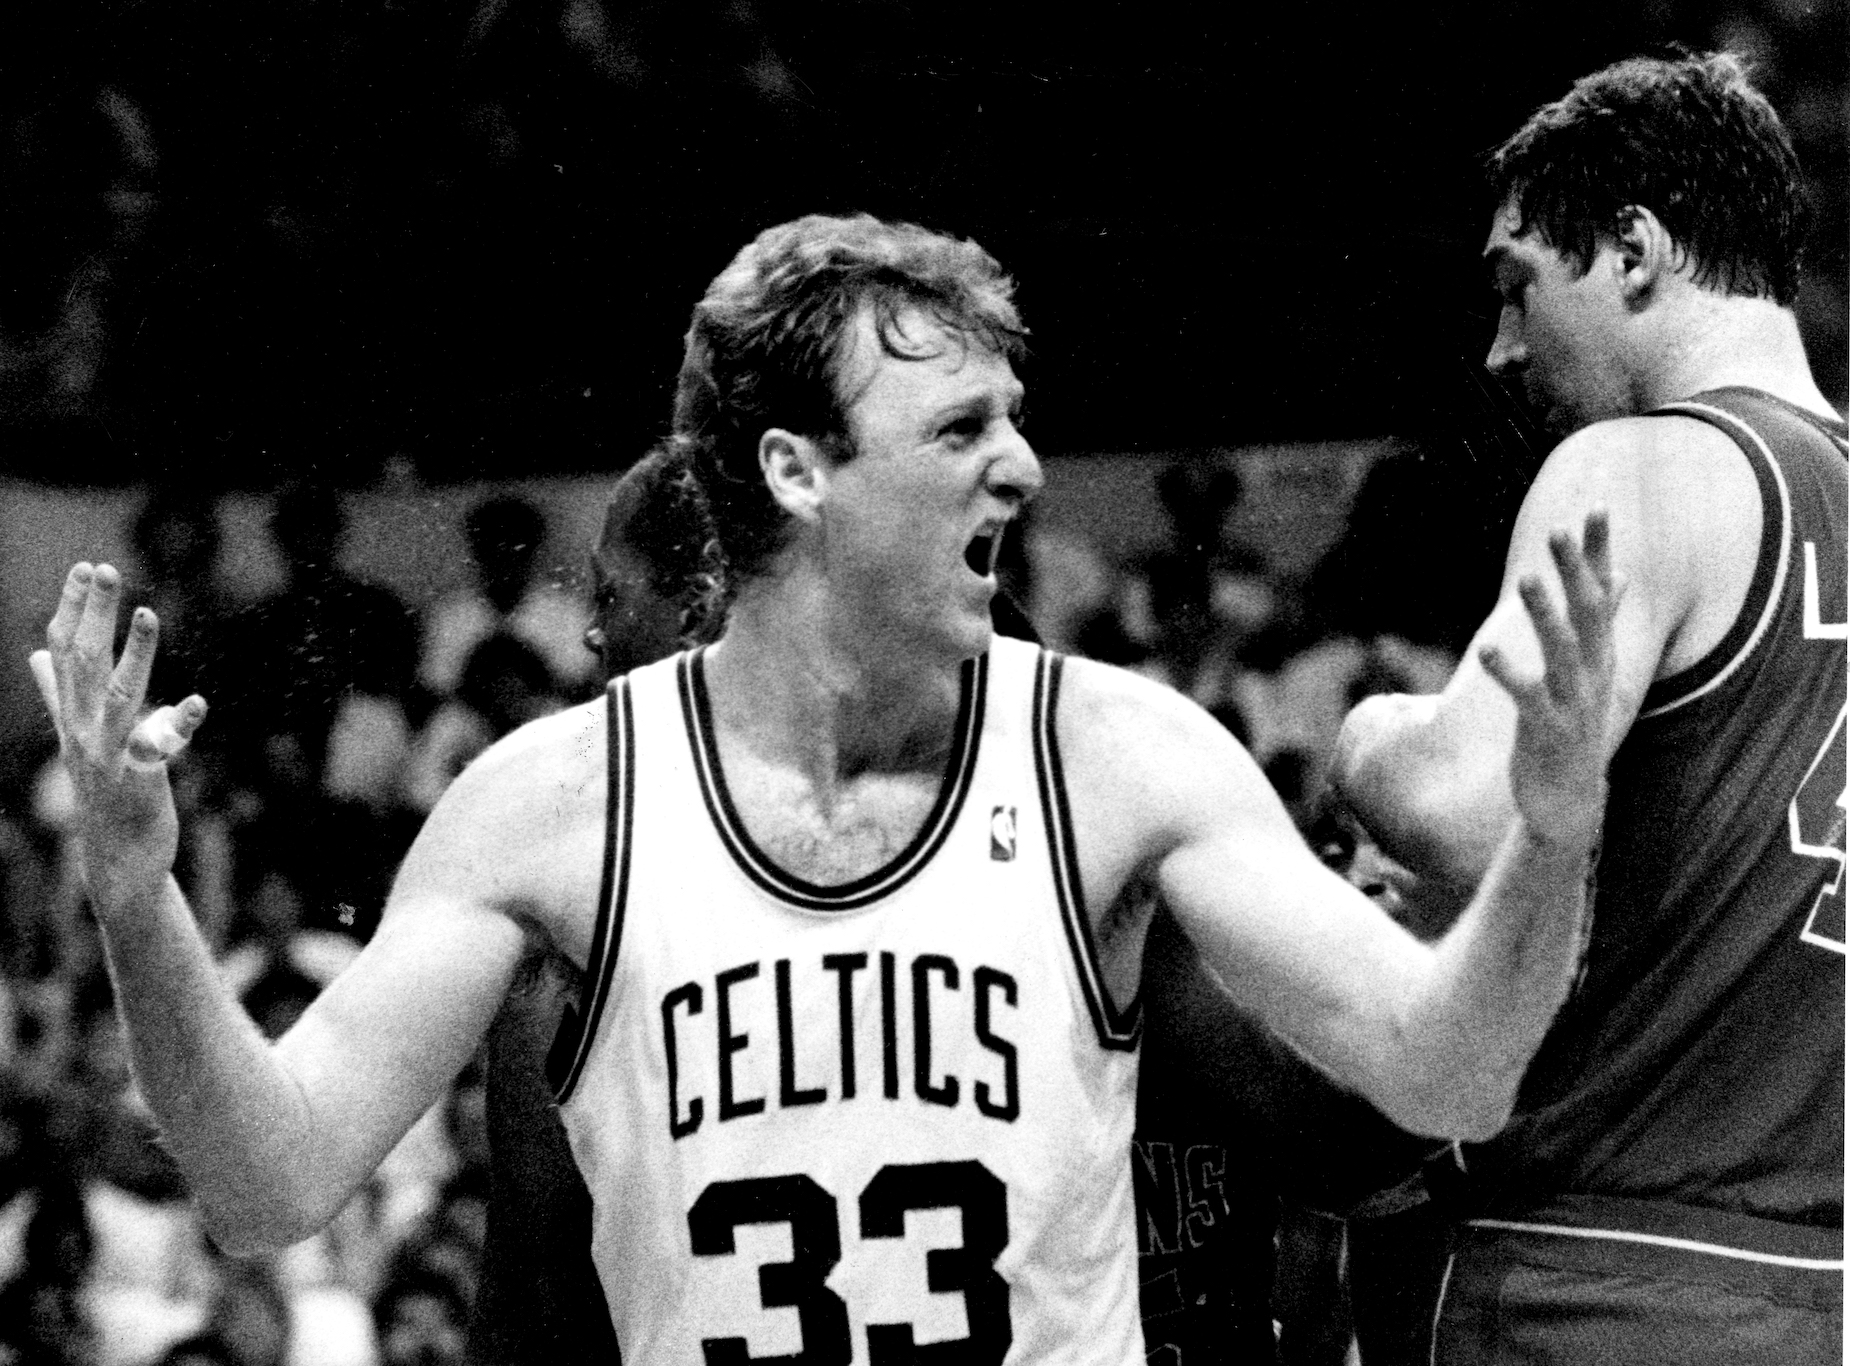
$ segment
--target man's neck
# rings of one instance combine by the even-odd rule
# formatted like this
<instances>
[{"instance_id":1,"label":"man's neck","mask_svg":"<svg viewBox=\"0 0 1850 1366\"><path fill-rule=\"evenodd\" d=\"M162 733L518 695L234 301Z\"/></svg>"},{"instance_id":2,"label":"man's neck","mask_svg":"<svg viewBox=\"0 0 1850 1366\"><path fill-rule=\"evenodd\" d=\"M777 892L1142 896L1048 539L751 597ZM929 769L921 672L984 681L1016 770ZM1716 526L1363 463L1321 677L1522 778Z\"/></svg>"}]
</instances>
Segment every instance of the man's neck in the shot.
<instances>
[{"instance_id":1,"label":"man's neck","mask_svg":"<svg viewBox=\"0 0 1850 1366\"><path fill-rule=\"evenodd\" d=\"M916 772L938 774L952 743L961 694L960 662L920 659L883 633L857 628L816 586L790 579L744 584L730 608L725 633L706 655L706 680L722 740L742 745L764 761L801 771L821 793L864 776Z\"/></svg>"},{"instance_id":2,"label":"man's neck","mask_svg":"<svg viewBox=\"0 0 1850 1366\"><path fill-rule=\"evenodd\" d=\"M1726 387L1756 388L1824 417L1838 416L1813 379L1794 313L1770 300L1721 295L1695 288L1671 331L1651 351L1656 362L1640 389L1640 412L1703 392Z\"/></svg>"}]
</instances>

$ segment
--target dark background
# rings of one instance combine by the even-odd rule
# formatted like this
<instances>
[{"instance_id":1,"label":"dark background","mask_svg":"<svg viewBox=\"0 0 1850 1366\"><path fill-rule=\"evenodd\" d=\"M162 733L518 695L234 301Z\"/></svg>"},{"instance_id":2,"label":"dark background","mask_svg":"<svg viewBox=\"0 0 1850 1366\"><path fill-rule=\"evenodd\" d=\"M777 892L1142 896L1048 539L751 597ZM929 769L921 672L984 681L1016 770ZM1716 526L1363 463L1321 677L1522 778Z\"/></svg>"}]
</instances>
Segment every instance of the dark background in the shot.
<instances>
[{"instance_id":1,"label":"dark background","mask_svg":"<svg viewBox=\"0 0 1850 1366\"><path fill-rule=\"evenodd\" d=\"M1022 7L1003 3L534 0L71 0L6 8L0 29L0 471L48 483L131 484L159 475L217 488L262 488L302 471L358 486L398 459L434 481L617 469L662 431L688 307L732 252L761 227L806 211L865 209L975 236L1013 271L1035 339L1030 432L1041 452L1171 452L1267 441L1391 435L1458 445L1511 432L1475 373L1492 331L1492 297L1474 259L1489 217L1476 162L1532 109L1596 66L1670 40L1746 48L1799 143L1821 200L1804 326L1826 393L1845 398L1846 7L1803 0L1721 3Z\"/></svg>"}]
</instances>

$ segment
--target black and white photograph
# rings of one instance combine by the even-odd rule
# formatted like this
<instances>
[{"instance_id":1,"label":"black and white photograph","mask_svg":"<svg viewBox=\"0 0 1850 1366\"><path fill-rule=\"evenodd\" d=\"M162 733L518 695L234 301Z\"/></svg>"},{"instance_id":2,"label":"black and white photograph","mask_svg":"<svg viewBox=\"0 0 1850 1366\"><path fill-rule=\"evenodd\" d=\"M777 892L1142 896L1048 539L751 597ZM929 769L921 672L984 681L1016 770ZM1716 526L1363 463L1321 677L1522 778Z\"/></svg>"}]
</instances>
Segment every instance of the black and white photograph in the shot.
<instances>
[{"instance_id":1,"label":"black and white photograph","mask_svg":"<svg viewBox=\"0 0 1850 1366\"><path fill-rule=\"evenodd\" d=\"M1427 5L979 4L963 0L76 0L0 13L0 1366L1835 1366L1844 1360L1846 662L1850 647L1850 9L1844 0L1495 0Z\"/></svg>"}]
</instances>

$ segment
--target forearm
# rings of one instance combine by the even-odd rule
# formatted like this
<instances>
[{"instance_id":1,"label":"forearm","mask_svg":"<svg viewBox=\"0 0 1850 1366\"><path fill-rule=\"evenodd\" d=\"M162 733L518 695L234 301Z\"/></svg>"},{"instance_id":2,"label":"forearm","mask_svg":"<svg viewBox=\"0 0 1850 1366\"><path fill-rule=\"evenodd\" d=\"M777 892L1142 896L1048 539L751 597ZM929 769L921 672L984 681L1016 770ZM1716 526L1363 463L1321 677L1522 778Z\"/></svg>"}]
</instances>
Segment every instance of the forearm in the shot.
<instances>
[{"instance_id":1,"label":"forearm","mask_svg":"<svg viewBox=\"0 0 1850 1366\"><path fill-rule=\"evenodd\" d=\"M313 1194L305 1155L313 1151L311 1115L304 1094L224 984L177 885L170 876L153 891L127 904L99 909L118 1010L126 1027L134 1076L217 1242L233 1251L280 1246L306 1236L324 1214Z\"/></svg>"},{"instance_id":2,"label":"forearm","mask_svg":"<svg viewBox=\"0 0 1850 1366\"><path fill-rule=\"evenodd\" d=\"M1587 892L1594 840L1542 840L1518 817L1505 836L1478 891L1451 931L1436 945L1431 969L1411 1004L1405 1027L1407 1092L1425 1122L1415 1127L1449 1138L1484 1139L1506 1123L1528 1064L1570 991L1579 965L1587 926Z\"/></svg>"}]
</instances>

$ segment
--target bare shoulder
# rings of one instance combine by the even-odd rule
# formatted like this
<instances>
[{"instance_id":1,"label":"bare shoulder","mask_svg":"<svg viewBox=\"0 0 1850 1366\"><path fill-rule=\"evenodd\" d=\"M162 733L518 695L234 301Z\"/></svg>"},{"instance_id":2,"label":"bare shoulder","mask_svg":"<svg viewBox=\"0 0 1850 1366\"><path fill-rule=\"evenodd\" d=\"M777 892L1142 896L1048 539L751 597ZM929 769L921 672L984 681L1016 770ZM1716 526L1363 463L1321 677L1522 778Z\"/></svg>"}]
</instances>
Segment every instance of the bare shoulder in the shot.
<instances>
[{"instance_id":1,"label":"bare shoulder","mask_svg":"<svg viewBox=\"0 0 1850 1366\"><path fill-rule=\"evenodd\" d=\"M606 707L602 697L527 723L496 742L465 769L438 805L437 812L453 806L461 813L485 806L501 821L542 818L548 810L554 813L575 802L591 798L601 811L606 767Z\"/></svg>"},{"instance_id":2,"label":"bare shoulder","mask_svg":"<svg viewBox=\"0 0 1850 1366\"><path fill-rule=\"evenodd\" d=\"M602 699L528 723L499 741L461 773L432 812L406 860L392 898L394 905L458 901L510 916L546 938L569 959L580 960L587 948L600 872L606 791L606 722Z\"/></svg>"},{"instance_id":3,"label":"bare shoulder","mask_svg":"<svg viewBox=\"0 0 1850 1366\"><path fill-rule=\"evenodd\" d=\"M1512 540L1508 573L1544 568L1550 532L1578 527L1588 511L1602 505L1610 516L1612 565L1627 583L1627 597L1621 608L1621 632L1636 631L1648 644L1655 677L1667 676L1695 662L1725 635L1745 600L1758 554L1763 503L1754 470L1731 438L1706 422L1677 415L1598 422L1568 438L1549 456L1523 504Z\"/></svg>"},{"instance_id":4,"label":"bare shoulder","mask_svg":"<svg viewBox=\"0 0 1850 1366\"><path fill-rule=\"evenodd\" d=\"M1198 833L1202 822L1238 818L1242 812L1262 812L1267 819L1287 820L1262 773L1239 741L1190 699L1161 684L1118 667L1075 658L1067 663L1056 724L1068 789L1085 848L1086 825L1097 823L1107 835L1107 843L1139 863L1160 857Z\"/></svg>"},{"instance_id":5,"label":"bare shoulder","mask_svg":"<svg viewBox=\"0 0 1850 1366\"><path fill-rule=\"evenodd\" d=\"M1735 442L1717 428L1691 417L1666 416L1615 419L1596 423L1570 436L1549 455L1525 500L1519 524L1547 532L1540 522L1576 526L1593 505L1602 504L1613 513L1615 533L1627 531L1660 552L1676 546L1700 544L1718 529L1731 526L1758 532L1760 494L1754 474ZM1624 553L1622 538L1615 534L1614 551Z\"/></svg>"}]
</instances>

